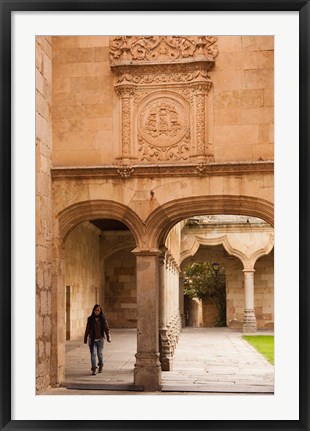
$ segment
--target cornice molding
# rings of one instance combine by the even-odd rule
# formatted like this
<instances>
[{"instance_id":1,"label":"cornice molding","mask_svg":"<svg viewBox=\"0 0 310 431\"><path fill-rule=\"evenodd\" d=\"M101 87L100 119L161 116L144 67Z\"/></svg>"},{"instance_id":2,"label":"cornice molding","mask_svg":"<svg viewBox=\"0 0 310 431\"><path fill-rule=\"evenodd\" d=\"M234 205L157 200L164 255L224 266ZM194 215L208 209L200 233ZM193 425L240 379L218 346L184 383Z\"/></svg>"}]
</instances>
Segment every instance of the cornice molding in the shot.
<instances>
[{"instance_id":1,"label":"cornice molding","mask_svg":"<svg viewBox=\"0 0 310 431\"><path fill-rule=\"evenodd\" d=\"M168 63L198 61L196 60L213 62L218 53L217 40L217 36L111 36L110 40L109 55L111 67L121 65L128 64L137 65L141 64Z\"/></svg>"},{"instance_id":2,"label":"cornice molding","mask_svg":"<svg viewBox=\"0 0 310 431\"><path fill-rule=\"evenodd\" d=\"M171 164L119 165L112 165L88 167L55 167L51 169L52 180L65 179L92 179L101 178L127 180L133 178L140 178L157 177L161 178L172 177L193 177L200 178L216 176L246 175L265 174L274 174L274 161L258 161L256 162L222 163Z\"/></svg>"}]
</instances>

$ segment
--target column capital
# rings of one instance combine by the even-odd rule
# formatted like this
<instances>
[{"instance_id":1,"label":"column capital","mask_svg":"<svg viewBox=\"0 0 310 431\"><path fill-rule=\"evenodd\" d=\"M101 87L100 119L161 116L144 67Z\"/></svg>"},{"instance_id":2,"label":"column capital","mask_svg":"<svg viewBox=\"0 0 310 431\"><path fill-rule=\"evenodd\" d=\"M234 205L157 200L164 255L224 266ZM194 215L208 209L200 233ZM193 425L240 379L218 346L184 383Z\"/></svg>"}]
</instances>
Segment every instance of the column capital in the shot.
<instances>
[{"instance_id":1,"label":"column capital","mask_svg":"<svg viewBox=\"0 0 310 431\"><path fill-rule=\"evenodd\" d=\"M162 253L162 251L158 249L154 248L150 249L142 249L138 247L133 250L132 249L132 253L136 255L137 256L160 256Z\"/></svg>"},{"instance_id":2,"label":"column capital","mask_svg":"<svg viewBox=\"0 0 310 431\"><path fill-rule=\"evenodd\" d=\"M128 98L133 97L136 91L136 86L135 86L131 84L119 84L115 85L115 90L119 97L120 96L122 98Z\"/></svg>"},{"instance_id":3,"label":"column capital","mask_svg":"<svg viewBox=\"0 0 310 431\"><path fill-rule=\"evenodd\" d=\"M255 269L251 267L247 268L245 268L242 270L244 274L245 273L254 273L255 271Z\"/></svg>"}]
</instances>

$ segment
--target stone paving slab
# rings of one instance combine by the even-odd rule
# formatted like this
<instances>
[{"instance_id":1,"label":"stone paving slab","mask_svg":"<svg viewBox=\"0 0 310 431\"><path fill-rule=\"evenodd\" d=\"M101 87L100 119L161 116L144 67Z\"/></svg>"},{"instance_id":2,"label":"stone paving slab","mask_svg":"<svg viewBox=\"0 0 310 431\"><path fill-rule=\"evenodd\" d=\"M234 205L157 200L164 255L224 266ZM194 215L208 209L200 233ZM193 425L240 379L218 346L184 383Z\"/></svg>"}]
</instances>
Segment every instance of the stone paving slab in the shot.
<instances>
[{"instance_id":1,"label":"stone paving slab","mask_svg":"<svg viewBox=\"0 0 310 431\"><path fill-rule=\"evenodd\" d=\"M162 392L189 393L193 392L214 393L274 393L274 367L260 354L242 338L242 333L225 328L184 328L181 334L175 352L172 371L162 373ZM88 346L83 344L82 339L66 342L66 367L65 374L66 386L76 390L90 390L94 388L101 390L107 388L113 392L113 386L119 390L132 391L134 386L134 370L136 347L136 329L112 329L112 343L105 343L104 352L104 372L92 377L90 367L90 358Z\"/></svg>"},{"instance_id":2,"label":"stone paving slab","mask_svg":"<svg viewBox=\"0 0 310 431\"><path fill-rule=\"evenodd\" d=\"M241 394L248 393L273 394L273 386L267 387L269 386L262 386L264 387L247 385L241 386L227 385L223 386L219 385L175 385L169 384L171 385L163 385L162 392L185 392L190 393L194 392L205 393L237 393Z\"/></svg>"},{"instance_id":3,"label":"stone paving slab","mask_svg":"<svg viewBox=\"0 0 310 431\"><path fill-rule=\"evenodd\" d=\"M140 392L144 390L144 388L145 387L132 384L118 384L114 383L110 384L86 383L75 383L65 382L64 381L63 386L70 390L74 389L83 390L93 390L126 391L140 391Z\"/></svg>"}]
</instances>

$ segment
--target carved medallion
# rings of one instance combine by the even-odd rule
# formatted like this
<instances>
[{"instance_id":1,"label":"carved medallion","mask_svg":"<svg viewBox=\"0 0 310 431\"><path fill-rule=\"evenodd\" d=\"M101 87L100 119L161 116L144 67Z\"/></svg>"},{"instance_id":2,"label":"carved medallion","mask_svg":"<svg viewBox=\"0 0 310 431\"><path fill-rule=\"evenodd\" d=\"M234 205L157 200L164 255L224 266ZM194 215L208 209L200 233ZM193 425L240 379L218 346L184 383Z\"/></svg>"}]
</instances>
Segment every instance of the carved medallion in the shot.
<instances>
[{"instance_id":1,"label":"carved medallion","mask_svg":"<svg viewBox=\"0 0 310 431\"><path fill-rule=\"evenodd\" d=\"M147 142L154 146L163 147L167 147L175 144L184 138L188 131L189 121L185 107L176 99L169 97L163 97L155 99L143 106L139 113L138 128L140 136Z\"/></svg>"},{"instance_id":2,"label":"carved medallion","mask_svg":"<svg viewBox=\"0 0 310 431\"><path fill-rule=\"evenodd\" d=\"M117 93L120 97L121 157L124 164L130 163L133 158L140 162L149 163L184 161L210 161L209 139L212 123L207 121L209 110L213 107L208 97L213 97L210 71L218 54L217 37L213 36L111 36L110 41L110 66L117 76L115 87ZM197 167L197 175L205 175L205 168Z\"/></svg>"}]
</instances>

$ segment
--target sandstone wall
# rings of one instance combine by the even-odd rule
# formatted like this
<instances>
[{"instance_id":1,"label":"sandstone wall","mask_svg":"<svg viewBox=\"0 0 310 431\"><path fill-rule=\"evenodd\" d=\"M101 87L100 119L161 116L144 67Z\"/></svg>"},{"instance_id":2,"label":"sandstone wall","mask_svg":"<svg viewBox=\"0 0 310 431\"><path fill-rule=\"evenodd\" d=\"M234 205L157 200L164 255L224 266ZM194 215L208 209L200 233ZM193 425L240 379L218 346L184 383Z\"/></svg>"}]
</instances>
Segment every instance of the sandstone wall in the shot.
<instances>
[{"instance_id":1,"label":"sandstone wall","mask_svg":"<svg viewBox=\"0 0 310 431\"><path fill-rule=\"evenodd\" d=\"M111 162L114 157L113 138L113 105L112 101L113 91L113 77L110 70L108 59L108 48L109 40L108 36L61 37L52 37L53 41L53 162L55 166L96 166Z\"/></svg>"},{"instance_id":2,"label":"sandstone wall","mask_svg":"<svg viewBox=\"0 0 310 431\"><path fill-rule=\"evenodd\" d=\"M215 66L212 72L212 79L214 83L214 148L216 161L253 160L273 160L274 127L273 123L274 113L274 41L272 36L220 36L218 40L219 55L216 59Z\"/></svg>"},{"instance_id":3,"label":"sandstone wall","mask_svg":"<svg viewBox=\"0 0 310 431\"><path fill-rule=\"evenodd\" d=\"M52 231L52 210L51 177L50 173L52 149L52 127L51 120L52 98L52 46L50 37L36 37L36 44L36 167L36 360L37 364L36 371L36 388L39 393L50 384L51 331L52 307L51 301L52 265L51 247Z\"/></svg>"},{"instance_id":4,"label":"sandstone wall","mask_svg":"<svg viewBox=\"0 0 310 431\"><path fill-rule=\"evenodd\" d=\"M120 155L119 100L114 88L116 78L110 69L109 58L109 36L69 36L67 37L53 37L53 162L55 166L94 166L115 163L115 158ZM208 138L214 145L214 157L216 162L229 161L252 161L273 159L273 69L274 65L273 54L274 45L273 37L265 36L219 36L217 42L219 53L215 60L215 66L211 72L211 78L214 85L208 97Z\"/></svg>"},{"instance_id":5,"label":"sandstone wall","mask_svg":"<svg viewBox=\"0 0 310 431\"><path fill-rule=\"evenodd\" d=\"M137 326L137 300L136 277L136 257L132 254L130 250L122 250L105 259L105 276L104 299L104 311L109 323L109 326L113 328L132 328Z\"/></svg>"},{"instance_id":6,"label":"sandstone wall","mask_svg":"<svg viewBox=\"0 0 310 431\"><path fill-rule=\"evenodd\" d=\"M75 228L68 237L65 247L65 260L66 264L65 279L66 292L62 293L66 296L66 325L67 339L75 339L84 335L87 319L91 313L94 305L99 302L99 293L101 284L101 274L99 256L99 231L88 223L84 223Z\"/></svg>"}]
</instances>

